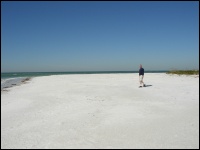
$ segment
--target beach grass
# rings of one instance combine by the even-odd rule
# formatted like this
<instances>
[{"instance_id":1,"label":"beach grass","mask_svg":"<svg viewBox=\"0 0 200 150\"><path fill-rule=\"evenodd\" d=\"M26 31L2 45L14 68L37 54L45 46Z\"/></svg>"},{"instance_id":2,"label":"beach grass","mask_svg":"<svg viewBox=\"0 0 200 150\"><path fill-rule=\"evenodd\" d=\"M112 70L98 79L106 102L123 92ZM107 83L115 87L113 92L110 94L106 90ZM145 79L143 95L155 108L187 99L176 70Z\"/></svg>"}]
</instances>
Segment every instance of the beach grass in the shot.
<instances>
[{"instance_id":1,"label":"beach grass","mask_svg":"<svg viewBox=\"0 0 200 150\"><path fill-rule=\"evenodd\" d=\"M199 75L199 70L170 70L172 71L168 71L167 74L171 74L184 75Z\"/></svg>"}]
</instances>

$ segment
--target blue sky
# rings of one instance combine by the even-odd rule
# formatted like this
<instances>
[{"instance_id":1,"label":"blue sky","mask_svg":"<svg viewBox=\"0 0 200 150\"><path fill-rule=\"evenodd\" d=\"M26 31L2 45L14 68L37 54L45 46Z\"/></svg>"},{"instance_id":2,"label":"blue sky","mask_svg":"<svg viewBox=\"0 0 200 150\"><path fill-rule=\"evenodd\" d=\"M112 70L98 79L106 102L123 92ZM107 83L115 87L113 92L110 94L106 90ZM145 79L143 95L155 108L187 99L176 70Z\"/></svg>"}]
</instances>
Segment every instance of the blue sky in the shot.
<instances>
[{"instance_id":1,"label":"blue sky","mask_svg":"<svg viewBox=\"0 0 200 150\"><path fill-rule=\"evenodd\" d=\"M131 71L138 70L140 64L142 64L145 70L193 69L199 69L199 2L139 2L129 1L123 2L115 1L117 2L95 1L91 2L87 1L77 2L68 1L64 2L47 2L1 2L1 72L21 72L54 71Z\"/></svg>"}]
</instances>

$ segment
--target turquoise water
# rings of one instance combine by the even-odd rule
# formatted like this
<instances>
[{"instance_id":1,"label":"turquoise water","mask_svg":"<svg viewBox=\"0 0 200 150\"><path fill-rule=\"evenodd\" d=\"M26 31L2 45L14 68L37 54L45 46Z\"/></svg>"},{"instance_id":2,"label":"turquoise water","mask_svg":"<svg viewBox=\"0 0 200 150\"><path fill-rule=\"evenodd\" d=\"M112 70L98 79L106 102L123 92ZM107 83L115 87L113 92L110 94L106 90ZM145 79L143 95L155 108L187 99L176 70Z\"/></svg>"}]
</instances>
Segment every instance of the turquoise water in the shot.
<instances>
[{"instance_id":1,"label":"turquoise water","mask_svg":"<svg viewBox=\"0 0 200 150\"><path fill-rule=\"evenodd\" d=\"M125 73L138 73L138 71L97 71L93 72L91 71L88 71L84 72L19 72L5 73L1 73L1 79L13 78L24 77L31 77L42 76L57 75L70 74L68 75L73 74L108 74ZM164 73L168 71L166 71L145 71L145 73Z\"/></svg>"}]
</instances>

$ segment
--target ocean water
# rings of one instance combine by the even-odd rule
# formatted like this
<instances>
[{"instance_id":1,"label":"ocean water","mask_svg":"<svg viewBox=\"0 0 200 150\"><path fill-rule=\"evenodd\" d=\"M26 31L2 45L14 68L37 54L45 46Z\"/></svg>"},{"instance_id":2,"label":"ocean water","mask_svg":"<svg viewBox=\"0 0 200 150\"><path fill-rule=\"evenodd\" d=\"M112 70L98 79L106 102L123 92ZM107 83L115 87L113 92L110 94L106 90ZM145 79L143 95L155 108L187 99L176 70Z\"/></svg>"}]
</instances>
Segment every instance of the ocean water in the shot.
<instances>
[{"instance_id":1,"label":"ocean water","mask_svg":"<svg viewBox=\"0 0 200 150\"><path fill-rule=\"evenodd\" d=\"M109 74L126 73L138 73L138 71L100 71L92 72L86 71L88 72L19 72L1 73L1 90L5 90L3 89L8 88L18 85L20 85L24 79L34 77L41 76L58 75L64 75L81 74ZM145 71L145 73L165 73L168 71Z\"/></svg>"},{"instance_id":2,"label":"ocean water","mask_svg":"<svg viewBox=\"0 0 200 150\"><path fill-rule=\"evenodd\" d=\"M125 73L138 73L138 71L97 71L93 72L91 71L87 71L85 72L19 72L5 73L1 73L1 79L15 78L22 77L31 77L44 76L55 75L59 75L66 74L64 75L71 74L108 74ZM145 71L145 73L164 73L168 71L166 71Z\"/></svg>"}]
</instances>

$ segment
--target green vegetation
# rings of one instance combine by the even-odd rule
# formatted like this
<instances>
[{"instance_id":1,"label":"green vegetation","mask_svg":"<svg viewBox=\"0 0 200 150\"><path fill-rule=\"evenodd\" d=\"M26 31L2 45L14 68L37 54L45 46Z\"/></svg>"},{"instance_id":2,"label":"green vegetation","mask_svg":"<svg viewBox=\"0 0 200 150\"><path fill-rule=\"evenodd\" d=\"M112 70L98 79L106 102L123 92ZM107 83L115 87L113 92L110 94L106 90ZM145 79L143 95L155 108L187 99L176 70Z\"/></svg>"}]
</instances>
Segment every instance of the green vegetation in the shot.
<instances>
[{"instance_id":1,"label":"green vegetation","mask_svg":"<svg viewBox=\"0 0 200 150\"><path fill-rule=\"evenodd\" d=\"M171 70L173 71L168 71L167 74L172 74L185 75L199 75L199 70Z\"/></svg>"}]
</instances>

